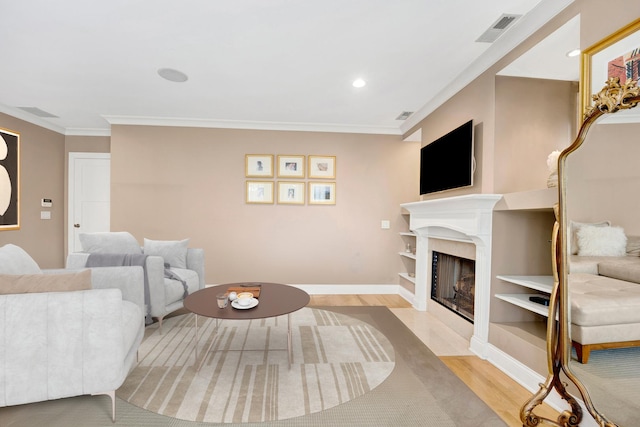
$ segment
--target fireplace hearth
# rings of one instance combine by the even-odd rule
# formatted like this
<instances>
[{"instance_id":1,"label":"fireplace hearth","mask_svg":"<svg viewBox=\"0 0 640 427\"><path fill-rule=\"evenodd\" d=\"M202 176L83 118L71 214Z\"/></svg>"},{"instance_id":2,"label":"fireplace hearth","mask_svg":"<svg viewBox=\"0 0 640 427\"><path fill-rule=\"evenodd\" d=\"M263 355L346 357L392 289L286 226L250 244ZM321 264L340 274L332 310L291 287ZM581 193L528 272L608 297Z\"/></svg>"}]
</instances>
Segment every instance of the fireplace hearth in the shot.
<instances>
[{"instance_id":1,"label":"fireplace hearth","mask_svg":"<svg viewBox=\"0 0 640 427\"><path fill-rule=\"evenodd\" d=\"M475 261L468 259L435 251L432 251L432 272L431 299L457 314L473 324L474 318L475 284Z\"/></svg>"}]
</instances>

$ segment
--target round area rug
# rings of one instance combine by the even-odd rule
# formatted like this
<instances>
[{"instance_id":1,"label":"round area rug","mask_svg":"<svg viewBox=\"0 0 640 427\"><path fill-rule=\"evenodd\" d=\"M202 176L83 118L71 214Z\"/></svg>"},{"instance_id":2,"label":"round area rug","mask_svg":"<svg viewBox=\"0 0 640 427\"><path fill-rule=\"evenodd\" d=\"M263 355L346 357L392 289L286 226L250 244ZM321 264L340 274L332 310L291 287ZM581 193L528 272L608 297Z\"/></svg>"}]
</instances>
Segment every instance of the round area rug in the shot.
<instances>
[{"instance_id":1,"label":"round area rug","mask_svg":"<svg viewBox=\"0 0 640 427\"><path fill-rule=\"evenodd\" d=\"M187 314L164 320L161 335L156 325L149 327L139 350L140 361L117 392L117 396L136 406L167 416L192 421L225 423L256 422L286 419L322 411L363 395L381 384L393 370L395 363L393 347L383 334L367 323L342 314L320 309L304 308L291 314L293 361L290 368L287 353L287 316L255 320L219 320L211 319L200 316L198 320L199 340L197 362L195 356L195 315ZM207 357L199 371L195 370L203 357ZM212 351L204 355L212 339Z\"/></svg>"}]
</instances>

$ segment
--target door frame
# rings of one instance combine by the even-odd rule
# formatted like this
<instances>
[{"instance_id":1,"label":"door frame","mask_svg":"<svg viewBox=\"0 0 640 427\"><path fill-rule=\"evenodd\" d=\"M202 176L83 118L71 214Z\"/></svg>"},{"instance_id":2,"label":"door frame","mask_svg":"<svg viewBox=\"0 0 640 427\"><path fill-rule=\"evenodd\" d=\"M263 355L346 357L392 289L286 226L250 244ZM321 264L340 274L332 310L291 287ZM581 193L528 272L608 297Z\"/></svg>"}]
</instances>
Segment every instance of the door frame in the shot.
<instances>
[{"instance_id":1,"label":"door frame","mask_svg":"<svg viewBox=\"0 0 640 427\"><path fill-rule=\"evenodd\" d=\"M75 190L75 160L83 158L86 159L111 159L111 153L93 152L68 152L68 164L67 187L68 188L67 213L66 249L67 255L70 251L70 243L74 238L74 226L74 205L76 197Z\"/></svg>"}]
</instances>

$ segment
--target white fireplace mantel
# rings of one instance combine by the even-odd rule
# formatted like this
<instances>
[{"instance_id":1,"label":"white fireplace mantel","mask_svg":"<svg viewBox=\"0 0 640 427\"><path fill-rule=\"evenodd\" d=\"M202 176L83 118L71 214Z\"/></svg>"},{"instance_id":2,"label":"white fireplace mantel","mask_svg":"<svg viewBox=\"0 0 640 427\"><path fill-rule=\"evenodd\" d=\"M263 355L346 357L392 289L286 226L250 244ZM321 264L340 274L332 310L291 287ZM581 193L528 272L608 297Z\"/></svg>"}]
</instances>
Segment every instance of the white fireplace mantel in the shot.
<instances>
[{"instance_id":1,"label":"white fireplace mantel","mask_svg":"<svg viewBox=\"0 0 640 427\"><path fill-rule=\"evenodd\" d=\"M470 343L470 349L481 357L486 358L488 342L491 274L491 246L493 211L496 204L503 196L495 194L475 194L407 203L400 206L410 213L410 228L416 235L416 267L414 307L423 311L428 310L430 273L429 238L473 242L476 248L475 299L473 333Z\"/></svg>"}]
</instances>

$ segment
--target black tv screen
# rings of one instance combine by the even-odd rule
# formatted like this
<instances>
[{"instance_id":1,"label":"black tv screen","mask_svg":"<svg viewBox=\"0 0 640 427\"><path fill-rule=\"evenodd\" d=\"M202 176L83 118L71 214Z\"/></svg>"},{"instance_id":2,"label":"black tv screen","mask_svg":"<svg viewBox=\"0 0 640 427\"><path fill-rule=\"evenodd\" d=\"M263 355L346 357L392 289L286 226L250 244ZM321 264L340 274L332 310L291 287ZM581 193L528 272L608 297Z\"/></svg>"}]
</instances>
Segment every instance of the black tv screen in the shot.
<instances>
[{"instance_id":1,"label":"black tv screen","mask_svg":"<svg viewBox=\"0 0 640 427\"><path fill-rule=\"evenodd\" d=\"M420 191L421 195L469 186L473 185L474 159L473 121L471 120L466 123L421 148L420 177Z\"/></svg>"}]
</instances>

